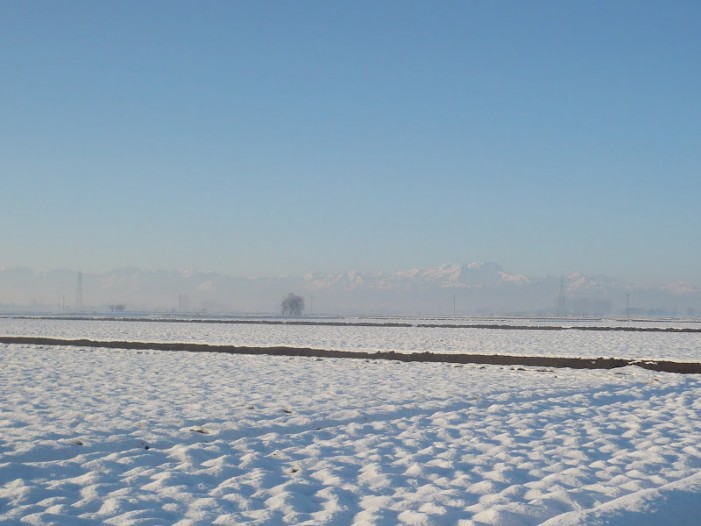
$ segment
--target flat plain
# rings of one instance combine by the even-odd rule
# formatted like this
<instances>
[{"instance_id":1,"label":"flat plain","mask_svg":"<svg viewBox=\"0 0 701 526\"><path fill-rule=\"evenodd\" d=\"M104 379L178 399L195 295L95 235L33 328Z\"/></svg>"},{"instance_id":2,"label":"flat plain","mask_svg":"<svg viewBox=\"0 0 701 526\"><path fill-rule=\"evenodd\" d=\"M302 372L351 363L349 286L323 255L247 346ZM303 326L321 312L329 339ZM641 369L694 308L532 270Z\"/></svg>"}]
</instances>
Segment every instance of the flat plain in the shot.
<instances>
[{"instance_id":1,"label":"flat plain","mask_svg":"<svg viewBox=\"0 0 701 526\"><path fill-rule=\"evenodd\" d=\"M695 524L701 505L701 376L652 372L637 367L591 370L214 354L29 345L1 345L0 354L0 524L100 525L321 524L461 524L465 525L558 524ZM489 352L698 360L701 336L694 333L589 332L400 327L319 326L0 319L1 335L298 346L353 350Z\"/></svg>"}]
</instances>

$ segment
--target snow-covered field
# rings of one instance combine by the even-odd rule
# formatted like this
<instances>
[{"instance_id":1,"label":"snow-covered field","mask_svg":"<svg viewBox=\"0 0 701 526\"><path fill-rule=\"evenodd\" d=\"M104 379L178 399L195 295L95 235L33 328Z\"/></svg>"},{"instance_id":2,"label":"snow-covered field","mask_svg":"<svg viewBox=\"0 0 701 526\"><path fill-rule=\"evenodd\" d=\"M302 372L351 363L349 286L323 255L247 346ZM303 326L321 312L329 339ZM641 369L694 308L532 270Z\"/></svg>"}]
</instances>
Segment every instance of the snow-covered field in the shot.
<instances>
[{"instance_id":1,"label":"snow-covered field","mask_svg":"<svg viewBox=\"0 0 701 526\"><path fill-rule=\"evenodd\" d=\"M238 324L150 322L131 322L121 321L26 319L0 318L0 334L6 336L35 336L73 339L84 338L104 341L119 340L154 342L183 342L262 347L277 346L308 347L332 350L419 352L522 355L543 356L607 357L637 359L659 359L694 362L701 361L701 333L525 330L501 330L495 329L359 326ZM660 327L698 325L663 322L632 325ZM560 325L573 326L573 321L569 320ZM516 320L517 324L522 324L524 320Z\"/></svg>"},{"instance_id":2,"label":"snow-covered field","mask_svg":"<svg viewBox=\"0 0 701 526\"><path fill-rule=\"evenodd\" d=\"M653 524L696 525L701 514L701 376L649 372L633 367L609 370L582 370L279 357L155 351L136 351L0 344L0 524L94 525L333 524L453 524L494 525ZM487 331L472 343L473 333L460 334L461 329L442 329L455 336L446 345L467 344L477 351L512 353L520 344L552 353L600 356L606 349L653 352L663 358L677 357L681 348L698 349L701 336L663 333L545 333L538 331ZM245 327L140 323L33 321L12 324L0 319L0 334L137 340L217 342ZM253 326L252 335L234 337L269 345L279 343L355 349L404 343L404 350L433 350L440 337L417 336L418 329L364 328L335 332L336 328ZM546 339L551 334L563 335L557 342Z\"/></svg>"}]
</instances>

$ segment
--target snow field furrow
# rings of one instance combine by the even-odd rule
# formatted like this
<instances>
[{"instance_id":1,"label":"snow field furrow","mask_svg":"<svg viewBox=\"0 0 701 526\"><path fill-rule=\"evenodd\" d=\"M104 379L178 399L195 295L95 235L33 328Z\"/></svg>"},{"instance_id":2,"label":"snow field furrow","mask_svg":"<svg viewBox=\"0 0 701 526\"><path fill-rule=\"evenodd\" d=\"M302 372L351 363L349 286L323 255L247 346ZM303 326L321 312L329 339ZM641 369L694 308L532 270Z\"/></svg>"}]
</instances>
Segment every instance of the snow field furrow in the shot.
<instances>
[{"instance_id":1,"label":"snow field furrow","mask_svg":"<svg viewBox=\"0 0 701 526\"><path fill-rule=\"evenodd\" d=\"M226 324L206 323L128 322L113 320L65 320L0 318L0 335L7 336L47 337L70 339L84 338L101 341L121 340L126 341L195 343L255 347L306 347L342 351L348 350L374 352L378 351L489 354L596 358L607 357L646 360L668 360L686 362L698 362L701 358L701 338L699 333L646 333L551 330L508 330L467 328L298 325Z\"/></svg>"}]
</instances>

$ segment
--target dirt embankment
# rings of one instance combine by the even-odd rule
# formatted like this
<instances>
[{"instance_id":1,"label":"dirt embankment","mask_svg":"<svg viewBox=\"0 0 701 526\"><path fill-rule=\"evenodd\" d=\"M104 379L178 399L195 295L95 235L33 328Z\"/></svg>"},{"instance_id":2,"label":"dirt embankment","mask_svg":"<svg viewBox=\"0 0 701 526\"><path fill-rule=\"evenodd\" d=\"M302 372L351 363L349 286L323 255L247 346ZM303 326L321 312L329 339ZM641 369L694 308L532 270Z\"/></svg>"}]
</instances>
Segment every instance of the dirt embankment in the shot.
<instances>
[{"instance_id":1,"label":"dirt embankment","mask_svg":"<svg viewBox=\"0 0 701 526\"><path fill-rule=\"evenodd\" d=\"M418 353L401 353L390 351L367 352L363 351L340 351L308 348L286 347L255 347L182 343L113 341L99 341L84 339L63 339L36 337L0 337L0 344L14 344L56 346L67 346L120 349L226 353L232 354L282 356L379 360L388 360L404 362L436 362L466 364L474 364L589 369L610 369L632 365L655 371L689 374L701 374L701 363L651 360L634 360L607 358L545 357L536 356L490 355L422 352Z\"/></svg>"},{"instance_id":2,"label":"dirt embankment","mask_svg":"<svg viewBox=\"0 0 701 526\"><path fill-rule=\"evenodd\" d=\"M299 319L210 319L188 318L158 318L119 316L112 317L96 316L0 316L0 318L19 319L66 321L94 321L160 323L234 325L273 325L306 326L361 327L420 328L466 329L507 330L521 331L525 330L546 331L583 331L606 332L655 332L678 333L701 333L701 328L679 327L599 326L555 325L528 325L485 323L439 323L391 321L382 322L362 321L309 320Z\"/></svg>"}]
</instances>

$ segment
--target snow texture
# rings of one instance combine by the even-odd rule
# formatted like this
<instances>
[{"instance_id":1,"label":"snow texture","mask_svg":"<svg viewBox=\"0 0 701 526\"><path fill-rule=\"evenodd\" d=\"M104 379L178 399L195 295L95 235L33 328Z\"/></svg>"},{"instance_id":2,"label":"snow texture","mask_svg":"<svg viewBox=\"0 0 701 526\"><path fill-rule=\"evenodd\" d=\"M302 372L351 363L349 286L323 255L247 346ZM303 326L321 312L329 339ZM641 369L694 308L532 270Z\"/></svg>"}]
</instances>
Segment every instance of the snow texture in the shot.
<instances>
[{"instance_id":1,"label":"snow texture","mask_svg":"<svg viewBox=\"0 0 701 526\"><path fill-rule=\"evenodd\" d=\"M0 347L0 524L72 525L208 525L247 524L466 525L697 524L701 509L700 376L649 372L635 367L611 370L581 370L320 359L8 345ZM580 350L600 355L596 347ZM620 344L633 350L635 341Z\"/></svg>"}]
</instances>

